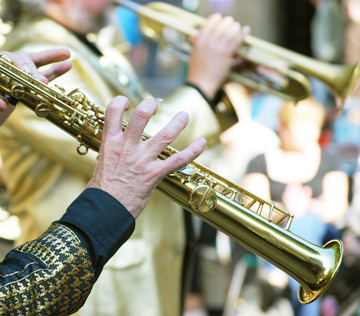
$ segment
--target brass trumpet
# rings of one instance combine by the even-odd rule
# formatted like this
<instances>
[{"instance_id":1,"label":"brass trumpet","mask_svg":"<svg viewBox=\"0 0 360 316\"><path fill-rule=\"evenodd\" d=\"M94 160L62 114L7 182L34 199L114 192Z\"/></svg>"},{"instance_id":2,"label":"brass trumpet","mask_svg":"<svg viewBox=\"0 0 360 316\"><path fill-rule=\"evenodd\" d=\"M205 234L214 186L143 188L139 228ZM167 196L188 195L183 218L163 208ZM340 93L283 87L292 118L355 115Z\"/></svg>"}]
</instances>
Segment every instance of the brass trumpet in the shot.
<instances>
[{"instance_id":1,"label":"brass trumpet","mask_svg":"<svg viewBox=\"0 0 360 316\"><path fill-rule=\"evenodd\" d=\"M286 100L297 102L309 96L311 89L310 83L306 75L313 76L327 85L335 96L339 108L344 105L346 98L351 95L357 84L360 68L360 63L345 66L329 64L294 52L276 45L248 35L245 39L244 43L236 55L247 61L246 65L240 69L229 72L228 79L242 84L258 91L271 94ZM122 6L140 15L140 29L147 38L159 43L162 47L175 54L182 59L186 59L191 51L191 45L188 37L197 37L199 33L198 29L205 23L206 19L202 17L179 8L162 2L152 2L145 5L140 5L129 0L115 0L113 4ZM169 29L177 31L176 36L172 33L169 37ZM271 71L263 71L267 69Z\"/></svg>"}]
</instances>

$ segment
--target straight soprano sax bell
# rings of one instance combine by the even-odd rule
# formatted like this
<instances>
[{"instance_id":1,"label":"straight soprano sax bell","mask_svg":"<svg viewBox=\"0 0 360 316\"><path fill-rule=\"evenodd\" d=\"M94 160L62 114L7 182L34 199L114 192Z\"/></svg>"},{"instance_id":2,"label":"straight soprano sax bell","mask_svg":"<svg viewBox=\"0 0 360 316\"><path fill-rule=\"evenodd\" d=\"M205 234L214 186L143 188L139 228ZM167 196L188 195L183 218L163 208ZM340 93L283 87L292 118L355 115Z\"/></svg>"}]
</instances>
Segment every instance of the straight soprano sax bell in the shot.
<instances>
[{"instance_id":1,"label":"straight soprano sax bell","mask_svg":"<svg viewBox=\"0 0 360 316\"><path fill-rule=\"evenodd\" d=\"M245 38L243 46L238 50L237 55L246 61L245 65L239 69L230 71L227 78L264 93L270 93L283 99L296 102L308 97L311 91L310 82L306 76L311 76L317 78L328 86L335 96L339 108L344 105L346 98L350 96L357 85L360 69L360 63L345 66L330 64L316 60L254 37L249 35ZM202 17L166 3L160 2L151 2L145 5L140 5L129 0L115 0L113 4L122 6L138 14L140 18L140 27L142 32L147 38L156 42L182 59L192 51L188 37L197 37L199 33L198 29L205 23L206 19ZM168 28L177 31L177 38L166 36Z\"/></svg>"},{"instance_id":2,"label":"straight soprano sax bell","mask_svg":"<svg viewBox=\"0 0 360 316\"><path fill-rule=\"evenodd\" d=\"M188 166L169 175L156 188L184 208L226 234L239 243L279 268L292 277L300 284L298 296L301 303L310 303L320 296L329 286L339 270L343 254L343 243L339 240L332 240L322 247L317 246L297 236L289 231L293 216L275 205L255 195L223 178L200 164L193 162ZM0 95L10 95L20 101L39 116L45 118L75 138L79 141L78 154L86 154L89 148L99 152L104 124L105 109L91 101L84 92L78 89L66 94L64 89L59 86L57 90L44 84L32 76L11 65L8 60L0 57ZM164 160L178 151L168 146L158 157ZM143 133L142 137L145 141L150 137ZM124 129L127 123L123 122ZM275 213L279 218L275 219Z\"/></svg>"}]
</instances>

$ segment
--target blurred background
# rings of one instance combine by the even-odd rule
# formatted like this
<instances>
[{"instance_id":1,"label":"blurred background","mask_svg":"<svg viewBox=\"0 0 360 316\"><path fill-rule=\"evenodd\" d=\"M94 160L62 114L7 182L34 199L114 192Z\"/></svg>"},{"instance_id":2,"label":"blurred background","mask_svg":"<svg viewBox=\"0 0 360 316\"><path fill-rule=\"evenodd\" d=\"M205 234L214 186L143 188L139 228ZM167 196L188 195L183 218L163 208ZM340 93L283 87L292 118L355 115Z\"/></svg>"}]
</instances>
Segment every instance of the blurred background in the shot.
<instances>
[{"instance_id":1,"label":"blurred background","mask_svg":"<svg viewBox=\"0 0 360 316\"><path fill-rule=\"evenodd\" d=\"M300 310L294 299L294 287L286 276L212 228L196 219L193 220L196 246L195 263L192 269L191 292L187 298L184 315L188 316L235 315L320 315L328 316L339 315L360 315L360 113L359 91L347 102L343 110L338 113L332 92L316 78L311 78L312 96L324 109L324 122L320 127L319 146L335 157L340 170L347 175L348 188L345 215L333 220L319 219L319 226L313 227L313 231L323 230L314 243L321 245L335 237L342 238L345 244L345 256L338 276L324 296L319 299L317 309ZM163 1L206 17L215 12L232 16L243 25L250 25L252 35L296 52L328 63L353 64L360 60L360 1L356 0L171 0ZM272 133L279 137L279 112L285 102L277 97L244 88L236 83L228 86L233 95L233 104L239 103L242 113L238 119L241 135L231 131L225 131L221 138L222 145L230 147L226 150L216 145L212 150L217 158L209 161L206 156L200 161L238 184L242 184L246 174L251 174L247 166L258 153L266 151L266 138ZM154 97L164 99L185 81L187 65L171 54L160 49L156 43L151 42L143 37L138 25L138 17L133 13L121 7L116 9L119 19L118 26L125 39L124 50L147 89ZM8 201L5 184L0 183L0 242L2 259L20 233L16 218L8 212ZM298 235L302 236L303 228L310 222L302 222ZM9 30L7 25L1 25L1 33L6 34ZM241 166L235 177L232 165ZM248 142L238 139L243 135L249 138ZM336 205L337 193L330 197ZM253 152L252 156L242 155L248 150ZM144 1L134 1L144 5L150 1ZM0 36L0 45L6 39ZM233 162L227 164L229 156Z\"/></svg>"}]
</instances>

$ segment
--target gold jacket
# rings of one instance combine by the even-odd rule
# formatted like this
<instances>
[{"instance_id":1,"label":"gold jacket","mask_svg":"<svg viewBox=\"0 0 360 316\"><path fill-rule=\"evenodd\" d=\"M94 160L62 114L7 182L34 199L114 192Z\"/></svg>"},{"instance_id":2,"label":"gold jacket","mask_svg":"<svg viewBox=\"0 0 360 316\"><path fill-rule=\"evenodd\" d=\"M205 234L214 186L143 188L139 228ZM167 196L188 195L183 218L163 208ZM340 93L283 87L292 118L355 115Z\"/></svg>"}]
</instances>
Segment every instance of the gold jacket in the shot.
<instances>
[{"instance_id":1,"label":"gold jacket","mask_svg":"<svg viewBox=\"0 0 360 316\"><path fill-rule=\"evenodd\" d=\"M180 312L181 277L185 238L182 209L156 191L147 207L137 221L135 232L131 238L107 264L82 310L84 315L108 315L177 316ZM4 165L4 176L11 202L11 211L19 217L23 233L18 244L36 237L54 220L58 219L66 208L79 194L85 187L92 175L96 162L94 153L89 153L85 156L79 156L76 151L77 144L75 140L46 121L37 117L30 111L20 104L6 123L0 130L0 151ZM56 80L57 84L64 87L68 92L76 88L83 88L100 104L105 105L116 95L121 94L127 96L133 105L139 103L147 94L126 58L110 46L101 48L107 56L100 60L91 50L63 27L50 20L43 20L31 24L26 21L14 29L2 50L15 50L38 51L45 48L66 47L71 50L73 67L69 73ZM152 135L168 122L174 114L184 109L189 113L190 123L173 145L177 149L183 149L194 139L202 136L209 139L219 133L220 128L214 114L202 96L194 88L182 86L162 103L158 112L148 125L146 132Z\"/></svg>"}]
</instances>

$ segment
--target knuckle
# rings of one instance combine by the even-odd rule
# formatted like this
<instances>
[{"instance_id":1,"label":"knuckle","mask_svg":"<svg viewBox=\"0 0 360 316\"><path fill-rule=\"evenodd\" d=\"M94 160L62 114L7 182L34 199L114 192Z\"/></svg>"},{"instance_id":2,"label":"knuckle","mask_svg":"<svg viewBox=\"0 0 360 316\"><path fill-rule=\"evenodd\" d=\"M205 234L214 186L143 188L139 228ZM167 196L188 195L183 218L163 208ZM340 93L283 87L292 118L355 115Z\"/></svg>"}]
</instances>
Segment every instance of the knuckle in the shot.
<instances>
[{"instance_id":1,"label":"knuckle","mask_svg":"<svg viewBox=\"0 0 360 316\"><path fill-rule=\"evenodd\" d=\"M227 23L233 23L234 22L234 18L231 16L228 16L224 17L223 21Z\"/></svg>"},{"instance_id":2,"label":"knuckle","mask_svg":"<svg viewBox=\"0 0 360 316\"><path fill-rule=\"evenodd\" d=\"M234 31L234 33L239 34L241 31L241 26L239 22L235 22L232 27Z\"/></svg>"},{"instance_id":3,"label":"knuckle","mask_svg":"<svg viewBox=\"0 0 360 316\"><path fill-rule=\"evenodd\" d=\"M189 120L189 116L187 112L181 112L179 116L178 114L178 119L179 123L183 126L186 126L188 124Z\"/></svg>"},{"instance_id":4,"label":"knuckle","mask_svg":"<svg viewBox=\"0 0 360 316\"><path fill-rule=\"evenodd\" d=\"M194 145L192 149L194 156L198 156L202 151L202 146L201 148L200 144L195 144L197 145Z\"/></svg>"},{"instance_id":5,"label":"knuckle","mask_svg":"<svg viewBox=\"0 0 360 316\"><path fill-rule=\"evenodd\" d=\"M156 112L158 108L158 102L153 98L148 98L144 100L142 105L140 106L142 107L146 107L147 111L151 114L149 115L154 115Z\"/></svg>"},{"instance_id":6,"label":"knuckle","mask_svg":"<svg viewBox=\"0 0 360 316\"><path fill-rule=\"evenodd\" d=\"M27 56L26 52L22 50L20 50L16 52L18 55L23 57Z\"/></svg>"},{"instance_id":7,"label":"knuckle","mask_svg":"<svg viewBox=\"0 0 360 316\"><path fill-rule=\"evenodd\" d=\"M115 114L117 113L119 109L119 105L117 103L113 102L111 102L108 106L106 110L106 111L110 116Z\"/></svg>"},{"instance_id":8,"label":"knuckle","mask_svg":"<svg viewBox=\"0 0 360 316\"><path fill-rule=\"evenodd\" d=\"M115 104L119 107L123 107L128 108L130 105L129 99L123 96L117 96L112 100L111 104Z\"/></svg>"},{"instance_id":9,"label":"knuckle","mask_svg":"<svg viewBox=\"0 0 360 316\"><path fill-rule=\"evenodd\" d=\"M161 171L158 169L151 169L147 171L147 176L149 180L153 181L161 176Z\"/></svg>"},{"instance_id":10,"label":"knuckle","mask_svg":"<svg viewBox=\"0 0 360 316\"><path fill-rule=\"evenodd\" d=\"M183 166L186 165L186 160L183 154L179 153L178 153L175 158L174 163L175 167L178 168Z\"/></svg>"},{"instance_id":11,"label":"knuckle","mask_svg":"<svg viewBox=\"0 0 360 316\"><path fill-rule=\"evenodd\" d=\"M138 118L143 119L148 119L150 116L150 112L147 107L139 107L135 110L135 114Z\"/></svg>"},{"instance_id":12,"label":"knuckle","mask_svg":"<svg viewBox=\"0 0 360 316\"><path fill-rule=\"evenodd\" d=\"M159 135L161 140L166 143L171 142L172 142L174 138L174 134L169 130L167 129L163 129L160 133Z\"/></svg>"},{"instance_id":13,"label":"knuckle","mask_svg":"<svg viewBox=\"0 0 360 316\"><path fill-rule=\"evenodd\" d=\"M157 107L157 101L153 98L149 98L145 99L145 102L151 106L152 107Z\"/></svg>"},{"instance_id":14,"label":"knuckle","mask_svg":"<svg viewBox=\"0 0 360 316\"><path fill-rule=\"evenodd\" d=\"M218 21L216 20L221 20L222 17L220 13L215 13L211 15L208 19L209 20L213 20Z\"/></svg>"}]
</instances>

